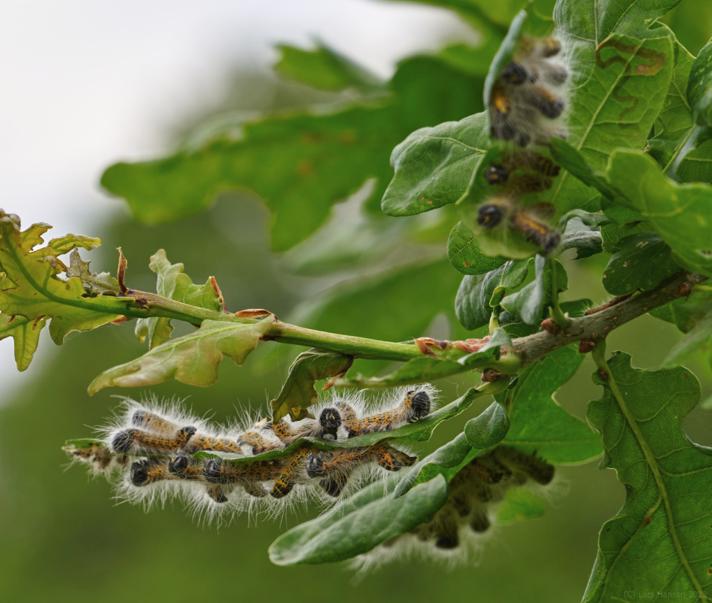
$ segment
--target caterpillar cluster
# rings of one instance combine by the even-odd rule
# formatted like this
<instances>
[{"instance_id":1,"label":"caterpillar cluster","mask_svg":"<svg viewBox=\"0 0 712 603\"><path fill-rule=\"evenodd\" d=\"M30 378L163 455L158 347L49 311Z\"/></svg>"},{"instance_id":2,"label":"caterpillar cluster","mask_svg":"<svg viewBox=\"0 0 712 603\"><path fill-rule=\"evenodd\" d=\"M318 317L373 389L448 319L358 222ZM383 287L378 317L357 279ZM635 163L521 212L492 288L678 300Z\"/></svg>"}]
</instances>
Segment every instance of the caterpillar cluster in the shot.
<instances>
[{"instance_id":1,"label":"caterpillar cluster","mask_svg":"<svg viewBox=\"0 0 712 603\"><path fill-rule=\"evenodd\" d=\"M489 100L490 134L492 138L510 141L521 147L526 147L531 143L544 145L553 137L566 137L566 131L561 119L565 109L565 85L568 78L567 68L558 58L561 54L561 43L555 38L525 38L520 43L512 61L506 65L493 85Z\"/></svg>"},{"instance_id":2,"label":"caterpillar cluster","mask_svg":"<svg viewBox=\"0 0 712 603\"><path fill-rule=\"evenodd\" d=\"M149 503L175 495L182 498L197 510L210 514L222 511L262 510L272 512L284 509L280 501L294 503L310 497L332 499L341 495L348 484L359 482L383 471L397 471L414 463L416 458L391 444L381 443L370 446L326 448L315 445L314 440L339 441L368 433L391 430L426 417L434 405L435 389L428 385L398 389L385 400L377 410L368 411L362 395L334 398L319 404L315 410L316 417L295 421L286 418L274 423L265 419L230 428L217 427L201 419L182 412L175 406L164 406L127 400L123 411L113 425L103 430L103 439L83 445L69 445L64 449L73 459L87 464L99 473L120 476L119 485L121 495L131 501ZM287 447L295 441L311 437L289 454L245 462L240 460Z\"/></svg>"},{"instance_id":3,"label":"caterpillar cluster","mask_svg":"<svg viewBox=\"0 0 712 603\"><path fill-rule=\"evenodd\" d=\"M409 554L440 558L450 561L467 558L478 545L478 539L492 528L494 507L502 501L508 489L533 483L543 487L549 485L554 477L554 467L534 454L527 454L508 446L499 446L489 453L476 458L458 472L449 484L448 497L445 503L428 522L418 525L409 533L398 536L358 559L356 563L364 569L385 561L400 559Z\"/></svg>"}]
</instances>

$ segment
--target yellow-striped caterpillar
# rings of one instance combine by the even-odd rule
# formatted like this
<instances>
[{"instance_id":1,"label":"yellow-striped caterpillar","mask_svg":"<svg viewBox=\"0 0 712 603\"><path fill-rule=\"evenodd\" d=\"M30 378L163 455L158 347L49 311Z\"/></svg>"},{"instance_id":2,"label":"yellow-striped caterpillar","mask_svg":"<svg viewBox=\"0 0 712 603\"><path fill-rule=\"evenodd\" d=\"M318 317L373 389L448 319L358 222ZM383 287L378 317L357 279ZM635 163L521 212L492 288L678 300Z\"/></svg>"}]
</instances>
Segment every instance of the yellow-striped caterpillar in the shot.
<instances>
[{"instance_id":1,"label":"yellow-striped caterpillar","mask_svg":"<svg viewBox=\"0 0 712 603\"><path fill-rule=\"evenodd\" d=\"M543 255L548 254L558 246L561 239L560 234L549 226L539 215L549 208L544 205L522 207L511 197L503 195L488 198L478 209L477 223L485 229L494 229L503 225L518 233L528 242L536 246Z\"/></svg>"}]
</instances>

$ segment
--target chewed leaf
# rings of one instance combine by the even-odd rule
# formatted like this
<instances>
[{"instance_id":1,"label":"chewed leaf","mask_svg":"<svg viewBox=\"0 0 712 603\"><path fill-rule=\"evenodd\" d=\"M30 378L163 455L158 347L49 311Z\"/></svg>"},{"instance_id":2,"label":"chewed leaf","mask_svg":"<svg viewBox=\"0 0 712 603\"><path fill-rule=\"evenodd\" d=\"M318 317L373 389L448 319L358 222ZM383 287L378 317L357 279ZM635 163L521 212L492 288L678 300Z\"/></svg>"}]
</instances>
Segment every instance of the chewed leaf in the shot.
<instances>
[{"instance_id":1,"label":"chewed leaf","mask_svg":"<svg viewBox=\"0 0 712 603\"><path fill-rule=\"evenodd\" d=\"M406 495L396 498L391 493L398 480L394 477L383 483L374 483L315 519L288 530L273 542L269 549L270 560L277 565L289 565L309 563L322 563L340 561L366 552L394 537L408 531L426 520L443 505L447 497L447 485L444 479L437 478L413 488Z\"/></svg>"},{"instance_id":2,"label":"chewed leaf","mask_svg":"<svg viewBox=\"0 0 712 603\"><path fill-rule=\"evenodd\" d=\"M183 383L196 386L208 386L216 381L219 365L225 355L231 358L239 365L255 347L273 324L274 317L269 316L259 321L252 323L241 323L205 320L195 332L166 342L154 348L139 358L107 370L92 381L87 390L91 396L106 387L140 387L162 383L172 378Z\"/></svg>"},{"instance_id":3,"label":"chewed leaf","mask_svg":"<svg viewBox=\"0 0 712 603\"><path fill-rule=\"evenodd\" d=\"M28 367L36 349L39 335L46 322L50 320L50 333L55 343L60 344L69 332L91 330L118 319L126 309L126 302L116 297L114 291L109 295L94 294L80 276L74 276L58 256L80 248L92 249L99 244L98 238L70 235L50 241L47 245L40 247L43 235L50 227L45 224L35 224L22 232L17 216L0 211L0 338L14 337L16 364L21 371Z\"/></svg>"},{"instance_id":4,"label":"chewed leaf","mask_svg":"<svg viewBox=\"0 0 712 603\"><path fill-rule=\"evenodd\" d=\"M277 398L271 401L273 421L277 421L289 413L293 420L299 420L309 416L307 408L316 402L317 396L315 385L318 380L343 375L350 367L353 361L352 357L336 353L322 352L315 350L310 350L300 354L289 368L289 373Z\"/></svg>"},{"instance_id":5,"label":"chewed leaf","mask_svg":"<svg viewBox=\"0 0 712 603\"><path fill-rule=\"evenodd\" d=\"M608 380L599 382L603 389L603 398L591 403L588 417L604 438L607 465L616 469L619 479L626 485L626 500L620 512L605 524L600 532L597 559L583 600L587 602L610 601L622 596L630 587L631 576L635 576L635 589L641 592L674 592L679 599L709 600L712 590L712 576L709 570L712 553L712 541L707 535L712 517L707 499L712 487L712 457L707 449L695 444L682 431L680 422L700 400L700 388L695 376L683 368L654 371L632 369L629 355L617 353L607 363Z\"/></svg>"},{"instance_id":6,"label":"chewed leaf","mask_svg":"<svg viewBox=\"0 0 712 603\"><path fill-rule=\"evenodd\" d=\"M206 282L200 285L193 283L189 276L185 273L183 263L172 264L168 259L164 250L160 249L150 258L149 267L157 276L157 282L156 291L159 295L198 307L219 310L223 308L223 299L214 277L209 278ZM148 339L149 349L157 346L169 339L173 330L170 319L161 317L153 317L145 319L138 319L135 331L140 340Z\"/></svg>"}]
</instances>

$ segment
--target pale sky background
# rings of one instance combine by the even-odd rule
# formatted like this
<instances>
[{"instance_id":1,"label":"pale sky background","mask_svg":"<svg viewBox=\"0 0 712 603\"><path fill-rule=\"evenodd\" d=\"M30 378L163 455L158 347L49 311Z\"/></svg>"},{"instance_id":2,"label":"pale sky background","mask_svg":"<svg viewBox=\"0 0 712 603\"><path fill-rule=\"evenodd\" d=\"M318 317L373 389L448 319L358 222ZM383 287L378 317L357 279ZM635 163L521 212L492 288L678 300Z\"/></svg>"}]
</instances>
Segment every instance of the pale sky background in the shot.
<instances>
[{"instance_id":1,"label":"pale sky background","mask_svg":"<svg viewBox=\"0 0 712 603\"><path fill-rule=\"evenodd\" d=\"M272 44L281 41L308 46L314 35L357 59L377 73L387 77L397 59L417 49L436 48L440 31L465 31L452 14L424 6L364 0L204 0L200 2L177 0L2 0L0 7L0 70L3 84L0 99L0 208L21 215L24 226L41 220L55 225L57 234L72 232L92 234L104 215L125 210L121 203L104 195L96 185L102 169L119 158L143 158L165 152L165 130L196 109L222 97L228 84L223 78L235 64L268 66L274 59ZM30 370L18 375L14 365L11 339L0 341L0 404L9 391L40 374L44 358L57 351L46 334Z\"/></svg>"}]
</instances>

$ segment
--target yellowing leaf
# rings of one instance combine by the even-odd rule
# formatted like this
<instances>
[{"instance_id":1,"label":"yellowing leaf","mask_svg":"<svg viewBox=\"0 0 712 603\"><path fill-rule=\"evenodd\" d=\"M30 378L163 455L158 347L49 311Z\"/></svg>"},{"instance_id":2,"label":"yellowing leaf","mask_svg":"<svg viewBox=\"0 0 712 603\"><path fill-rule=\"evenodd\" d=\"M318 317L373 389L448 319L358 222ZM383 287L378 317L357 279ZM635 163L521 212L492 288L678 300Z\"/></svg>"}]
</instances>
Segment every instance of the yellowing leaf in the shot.
<instances>
[{"instance_id":1,"label":"yellowing leaf","mask_svg":"<svg viewBox=\"0 0 712 603\"><path fill-rule=\"evenodd\" d=\"M50 241L46 246L34 249L43 242L43 235L51 227L45 224L35 224L22 232L19 217L0 211L0 339L10 336L15 339L15 357L18 368L23 371L30 363L37 346L39 334L46 321L50 320L50 333L55 343L60 344L69 332L91 330L119 318L123 313L126 303L113 296L95 296L88 293L81 278L67 275L67 269L58 256L81 247L91 249L99 244L99 239L74 235L70 235Z\"/></svg>"},{"instance_id":2,"label":"yellowing leaf","mask_svg":"<svg viewBox=\"0 0 712 603\"><path fill-rule=\"evenodd\" d=\"M194 284L190 278L185 272L183 263L172 264L168 259L165 251L161 249L150 257L149 267L157 276L157 283L156 290L159 295L192 305L215 310L223 309L223 299L214 277L210 277L206 282L201 285ZM150 349L169 339L173 329L170 319L162 317L152 317L145 319L138 319L135 330L137 337L142 341L147 338Z\"/></svg>"},{"instance_id":3,"label":"yellowing leaf","mask_svg":"<svg viewBox=\"0 0 712 603\"><path fill-rule=\"evenodd\" d=\"M219 365L226 355L240 365L247 356L256 346L275 321L273 315L254 323L244 323L208 320L203 321L200 328L192 333L166 342L154 348L139 358L107 370L94 379L88 388L90 396L107 387L140 387L162 383L172 378L183 383L195 386L208 386L216 381Z\"/></svg>"}]
</instances>

